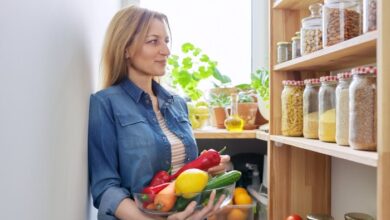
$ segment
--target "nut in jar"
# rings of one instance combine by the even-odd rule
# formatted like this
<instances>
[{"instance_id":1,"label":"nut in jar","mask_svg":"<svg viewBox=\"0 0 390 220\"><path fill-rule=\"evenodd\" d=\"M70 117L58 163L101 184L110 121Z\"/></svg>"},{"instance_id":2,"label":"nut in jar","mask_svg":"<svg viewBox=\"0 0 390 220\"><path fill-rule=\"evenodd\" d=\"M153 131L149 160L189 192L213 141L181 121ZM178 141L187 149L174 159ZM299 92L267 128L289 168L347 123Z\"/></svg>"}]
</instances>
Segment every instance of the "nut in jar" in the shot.
<instances>
[{"instance_id":1,"label":"nut in jar","mask_svg":"<svg viewBox=\"0 0 390 220\"><path fill-rule=\"evenodd\" d=\"M324 30L323 37L324 47L333 45L352 38L360 35L362 30L362 23L360 0L326 0L323 8L324 24Z\"/></svg>"}]
</instances>

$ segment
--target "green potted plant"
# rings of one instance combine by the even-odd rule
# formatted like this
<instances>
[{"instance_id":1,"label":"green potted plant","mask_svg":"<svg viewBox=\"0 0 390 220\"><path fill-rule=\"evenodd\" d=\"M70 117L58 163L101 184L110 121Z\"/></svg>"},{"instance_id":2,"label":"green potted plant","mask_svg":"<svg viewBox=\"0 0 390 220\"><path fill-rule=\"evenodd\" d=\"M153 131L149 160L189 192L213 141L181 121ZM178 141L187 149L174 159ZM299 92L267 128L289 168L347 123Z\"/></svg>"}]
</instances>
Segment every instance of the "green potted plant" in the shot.
<instances>
[{"instance_id":1,"label":"green potted plant","mask_svg":"<svg viewBox=\"0 0 390 220\"><path fill-rule=\"evenodd\" d=\"M212 110L211 125L214 127L221 128L225 128L224 122L226 118L226 107L230 106L231 102L230 95L222 93L217 94L213 93L211 93L209 97L209 102Z\"/></svg>"},{"instance_id":2,"label":"green potted plant","mask_svg":"<svg viewBox=\"0 0 390 220\"><path fill-rule=\"evenodd\" d=\"M251 85L256 91L258 98L258 105L261 114L264 118L265 119L269 121L270 117L270 99L269 76L269 72L268 70L264 68L260 68L255 71L255 72L251 74Z\"/></svg>"},{"instance_id":3,"label":"green potted plant","mask_svg":"<svg viewBox=\"0 0 390 220\"><path fill-rule=\"evenodd\" d=\"M214 84L225 84L231 82L231 80L228 76L221 74L217 68L217 62L210 59L208 55L202 52L202 50L190 43L184 43L181 48L182 56L176 55L171 55L168 61L168 70L171 83L171 86L176 89L180 89L183 93L193 101L197 101L203 96L203 92L199 87L199 82L209 80L210 82L215 81Z\"/></svg>"}]
</instances>

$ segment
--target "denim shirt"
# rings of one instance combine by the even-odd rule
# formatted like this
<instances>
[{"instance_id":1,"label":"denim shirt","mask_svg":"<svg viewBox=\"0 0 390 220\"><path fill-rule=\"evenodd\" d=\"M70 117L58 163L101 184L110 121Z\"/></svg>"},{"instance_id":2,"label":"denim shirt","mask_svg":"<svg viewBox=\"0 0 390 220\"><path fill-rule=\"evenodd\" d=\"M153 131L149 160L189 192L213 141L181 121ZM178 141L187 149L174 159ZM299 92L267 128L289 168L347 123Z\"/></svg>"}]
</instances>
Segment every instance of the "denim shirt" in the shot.
<instances>
[{"instance_id":1,"label":"denim shirt","mask_svg":"<svg viewBox=\"0 0 390 220\"><path fill-rule=\"evenodd\" d=\"M114 214L120 202L124 199L130 197L132 193L139 192L150 182L156 172L169 169L171 165L171 145L159 125L149 95L127 78L119 84L98 92L90 96L89 123L88 135L89 179L94 205L98 210L98 220L115 219ZM197 157L198 151L189 120L187 107L184 99L176 95L172 95L153 80L152 88L157 97L160 110L166 121L167 127L184 143L186 156L185 163L193 160Z\"/></svg>"}]
</instances>

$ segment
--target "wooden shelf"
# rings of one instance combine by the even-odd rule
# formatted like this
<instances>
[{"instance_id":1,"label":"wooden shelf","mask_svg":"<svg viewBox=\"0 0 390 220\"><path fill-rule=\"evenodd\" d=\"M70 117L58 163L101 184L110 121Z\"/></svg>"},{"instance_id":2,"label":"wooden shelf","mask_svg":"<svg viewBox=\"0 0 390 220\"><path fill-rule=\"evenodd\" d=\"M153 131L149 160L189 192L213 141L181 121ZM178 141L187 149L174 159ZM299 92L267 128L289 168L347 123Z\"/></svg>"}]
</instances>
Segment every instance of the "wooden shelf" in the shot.
<instances>
[{"instance_id":1,"label":"wooden shelf","mask_svg":"<svg viewBox=\"0 0 390 220\"><path fill-rule=\"evenodd\" d=\"M263 131L257 130L256 133L256 139L267 141L269 140L269 133L267 133Z\"/></svg>"},{"instance_id":2,"label":"wooden shelf","mask_svg":"<svg viewBox=\"0 0 390 220\"><path fill-rule=\"evenodd\" d=\"M353 150L352 148L345 146L340 146L336 144L323 142L318 140L308 139L300 137L288 137L276 135L271 135L270 139L275 142L281 143L296 147L315 152L339 158L374 167L377 167L378 163L378 152L372 152Z\"/></svg>"},{"instance_id":3,"label":"wooden shelf","mask_svg":"<svg viewBox=\"0 0 390 220\"><path fill-rule=\"evenodd\" d=\"M308 8L311 4L319 2L320 3L324 1L318 0L279 0L274 3L273 6L274 9L292 9L296 10L301 9L308 9Z\"/></svg>"},{"instance_id":4,"label":"wooden shelf","mask_svg":"<svg viewBox=\"0 0 390 220\"><path fill-rule=\"evenodd\" d=\"M207 127L200 130L194 130L194 134L196 139L256 139L257 131L258 130L245 130L241 132L230 132L225 129L219 129L212 127Z\"/></svg>"},{"instance_id":5,"label":"wooden shelf","mask_svg":"<svg viewBox=\"0 0 390 220\"><path fill-rule=\"evenodd\" d=\"M364 64L374 63L376 59L376 47L378 35L378 31L374 31L340 43L309 54L274 66L274 71L282 71L305 70L333 70L351 67Z\"/></svg>"}]
</instances>

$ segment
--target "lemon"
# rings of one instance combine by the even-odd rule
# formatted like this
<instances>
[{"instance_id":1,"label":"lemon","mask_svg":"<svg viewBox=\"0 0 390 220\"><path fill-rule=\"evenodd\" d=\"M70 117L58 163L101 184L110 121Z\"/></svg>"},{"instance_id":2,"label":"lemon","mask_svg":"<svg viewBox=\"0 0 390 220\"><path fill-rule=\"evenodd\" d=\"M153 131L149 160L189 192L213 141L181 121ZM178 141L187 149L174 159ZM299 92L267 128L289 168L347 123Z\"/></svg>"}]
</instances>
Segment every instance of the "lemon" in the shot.
<instances>
[{"instance_id":1,"label":"lemon","mask_svg":"<svg viewBox=\"0 0 390 220\"><path fill-rule=\"evenodd\" d=\"M175 191L177 195L180 195L185 198L192 198L195 196L204 189L207 184L208 180L208 176L207 172L203 171L202 170L193 168L194 169L190 169L186 170L179 175L176 180L175 185Z\"/></svg>"}]
</instances>

